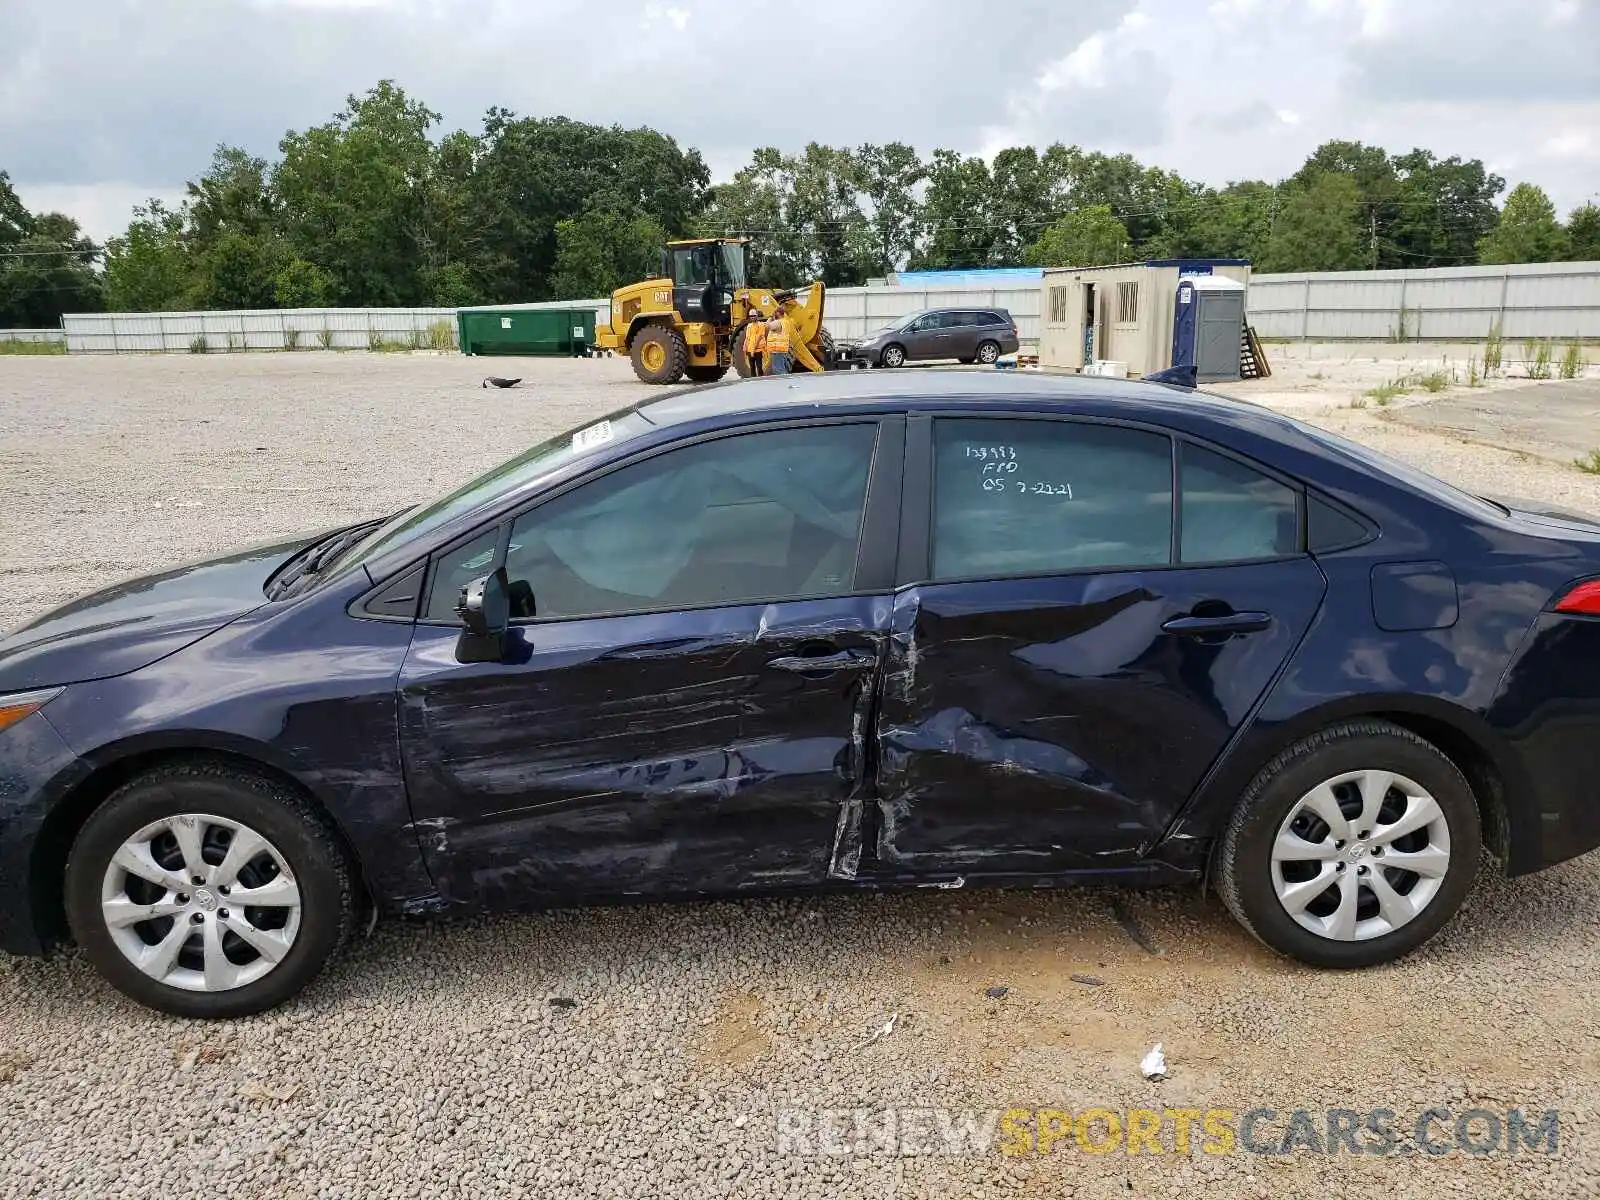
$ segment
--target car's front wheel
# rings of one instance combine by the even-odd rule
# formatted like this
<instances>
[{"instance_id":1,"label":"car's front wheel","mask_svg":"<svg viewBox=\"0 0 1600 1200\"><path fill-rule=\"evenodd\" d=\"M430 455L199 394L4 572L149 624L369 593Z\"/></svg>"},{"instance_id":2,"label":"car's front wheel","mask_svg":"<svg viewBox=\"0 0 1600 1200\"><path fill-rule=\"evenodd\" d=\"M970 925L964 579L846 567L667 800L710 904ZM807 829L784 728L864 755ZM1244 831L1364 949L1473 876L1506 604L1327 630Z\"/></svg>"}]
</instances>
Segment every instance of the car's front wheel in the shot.
<instances>
[{"instance_id":1,"label":"car's front wheel","mask_svg":"<svg viewBox=\"0 0 1600 1200\"><path fill-rule=\"evenodd\" d=\"M884 348L880 356L880 364L887 368L897 368L903 366L906 360L906 355L904 350L901 346L892 344Z\"/></svg>"},{"instance_id":2,"label":"car's front wheel","mask_svg":"<svg viewBox=\"0 0 1600 1200\"><path fill-rule=\"evenodd\" d=\"M1241 923L1271 948L1318 967L1356 968L1398 959L1433 937L1456 912L1474 881L1481 841L1478 809L1470 785L1450 759L1421 737L1384 721L1360 720L1325 729L1285 750L1263 769L1248 788L1214 851L1213 872L1224 903Z\"/></svg>"},{"instance_id":3,"label":"car's front wheel","mask_svg":"<svg viewBox=\"0 0 1600 1200\"><path fill-rule=\"evenodd\" d=\"M271 1009L303 989L344 942L353 923L354 895L350 864L334 832L302 796L276 781L223 762L200 761L170 766L139 776L115 792L87 821L70 851L65 882L67 915L75 938L99 972L118 989L143 1004L174 1015L213 1018L239 1016Z\"/></svg>"}]
</instances>

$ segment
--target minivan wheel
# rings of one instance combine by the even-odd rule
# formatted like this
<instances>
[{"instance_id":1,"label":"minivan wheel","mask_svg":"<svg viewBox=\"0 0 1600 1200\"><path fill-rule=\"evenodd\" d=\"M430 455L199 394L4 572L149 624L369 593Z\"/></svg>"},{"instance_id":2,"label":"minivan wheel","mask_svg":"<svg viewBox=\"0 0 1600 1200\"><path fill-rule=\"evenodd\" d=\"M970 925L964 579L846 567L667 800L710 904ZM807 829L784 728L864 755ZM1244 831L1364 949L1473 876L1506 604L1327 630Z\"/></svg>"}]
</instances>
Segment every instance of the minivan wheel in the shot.
<instances>
[{"instance_id":1,"label":"minivan wheel","mask_svg":"<svg viewBox=\"0 0 1600 1200\"><path fill-rule=\"evenodd\" d=\"M221 762L195 762L163 768L138 777L121 787L90 817L73 844L66 869L66 909L72 932L93 965L114 987L143 1004L177 1016L215 1018L248 1015L277 1006L301 990L346 940L353 920L354 896L351 867L335 833L303 797L277 782Z\"/></svg>"},{"instance_id":2,"label":"minivan wheel","mask_svg":"<svg viewBox=\"0 0 1600 1200\"><path fill-rule=\"evenodd\" d=\"M986 340L977 346L977 361L986 365L991 365L996 362L1000 354L1000 348L997 342Z\"/></svg>"},{"instance_id":3,"label":"minivan wheel","mask_svg":"<svg viewBox=\"0 0 1600 1200\"><path fill-rule=\"evenodd\" d=\"M891 345L884 348L880 357L881 366L892 368L902 367L906 361L904 349L897 345Z\"/></svg>"},{"instance_id":4,"label":"minivan wheel","mask_svg":"<svg viewBox=\"0 0 1600 1200\"><path fill-rule=\"evenodd\" d=\"M1434 746L1409 731L1381 720L1343 722L1305 739L1276 756L1251 782L1214 851L1213 870L1223 902L1242 924L1272 949L1319 967L1356 968L1399 959L1433 937L1456 912L1474 881L1481 843L1477 805L1469 784L1452 762Z\"/></svg>"}]
</instances>

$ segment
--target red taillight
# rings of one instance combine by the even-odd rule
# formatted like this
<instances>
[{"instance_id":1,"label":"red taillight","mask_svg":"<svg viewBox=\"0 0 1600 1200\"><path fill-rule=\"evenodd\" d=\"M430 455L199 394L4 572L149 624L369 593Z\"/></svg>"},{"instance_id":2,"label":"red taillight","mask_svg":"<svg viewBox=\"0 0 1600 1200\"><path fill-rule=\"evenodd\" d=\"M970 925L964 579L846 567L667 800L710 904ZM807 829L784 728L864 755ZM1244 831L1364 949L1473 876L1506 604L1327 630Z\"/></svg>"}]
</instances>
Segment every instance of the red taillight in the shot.
<instances>
[{"instance_id":1,"label":"red taillight","mask_svg":"<svg viewBox=\"0 0 1600 1200\"><path fill-rule=\"evenodd\" d=\"M1557 612L1600 616L1600 579L1579 583L1568 591L1554 607Z\"/></svg>"}]
</instances>

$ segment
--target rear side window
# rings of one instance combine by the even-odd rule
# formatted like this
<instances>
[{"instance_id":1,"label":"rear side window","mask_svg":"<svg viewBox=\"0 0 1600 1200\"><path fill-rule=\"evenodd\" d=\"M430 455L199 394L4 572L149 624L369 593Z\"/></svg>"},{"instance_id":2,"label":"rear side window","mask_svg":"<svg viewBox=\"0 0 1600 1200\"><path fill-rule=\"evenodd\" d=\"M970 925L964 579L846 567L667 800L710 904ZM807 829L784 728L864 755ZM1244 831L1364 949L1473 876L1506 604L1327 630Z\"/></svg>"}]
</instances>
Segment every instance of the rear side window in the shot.
<instances>
[{"instance_id":1,"label":"rear side window","mask_svg":"<svg viewBox=\"0 0 1600 1200\"><path fill-rule=\"evenodd\" d=\"M1182 509L1180 554L1183 563L1212 563L1280 557L1298 553L1299 542L1296 490L1238 461L1187 442L1181 446Z\"/></svg>"},{"instance_id":2,"label":"rear side window","mask_svg":"<svg viewBox=\"0 0 1600 1200\"><path fill-rule=\"evenodd\" d=\"M1314 553L1325 553L1355 545L1366 540L1370 533L1364 524L1328 503L1314 496L1309 496L1307 511L1307 548Z\"/></svg>"},{"instance_id":3,"label":"rear side window","mask_svg":"<svg viewBox=\"0 0 1600 1200\"><path fill-rule=\"evenodd\" d=\"M936 421L932 572L935 579L983 578L1052 573L1099 567L1167 565L1170 561L1172 535L1172 443L1166 435L1097 424L1056 421L970 418Z\"/></svg>"}]
</instances>

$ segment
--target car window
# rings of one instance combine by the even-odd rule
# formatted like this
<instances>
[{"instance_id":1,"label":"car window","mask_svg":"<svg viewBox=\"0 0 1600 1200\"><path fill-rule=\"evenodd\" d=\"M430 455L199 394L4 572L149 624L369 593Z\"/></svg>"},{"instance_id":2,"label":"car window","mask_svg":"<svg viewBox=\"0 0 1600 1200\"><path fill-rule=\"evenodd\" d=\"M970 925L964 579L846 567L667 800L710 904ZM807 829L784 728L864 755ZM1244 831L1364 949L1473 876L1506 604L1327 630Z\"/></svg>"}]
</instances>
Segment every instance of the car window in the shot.
<instances>
[{"instance_id":1,"label":"car window","mask_svg":"<svg viewBox=\"0 0 1600 1200\"><path fill-rule=\"evenodd\" d=\"M1285 556L1298 553L1300 541L1296 490L1240 462L1186 442L1181 449L1182 516L1180 557L1184 563L1224 562Z\"/></svg>"},{"instance_id":2,"label":"car window","mask_svg":"<svg viewBox=\"0 0 1600 1200\"><path fill-rule=\"evenodd\" d=\"M849 592L852 586L864 497L877 429L869 423L770 431L713 440L664 453L605 475L530 510L513 523L505 564L512 592L513 616L578 617L654 609L700 607L765 599L803 598Z\"/></svg>"},{"instance_id":3,"label":"car window","mask_svg":"<svg viewBox=\"0 0 1600 1200\"><path fill-rule=\"evenodd\" d=\"M1326 502L1314 496L1308 496L1307 511L1307 548L1314 553L1323 553L1355 545L1366 540L1370 533L1363 524Z\"/></svg>"},{"instance_id":4,"label":"car window","mask_svg":"<svg viewBox=\"0 0 1600 1200\"><path fill-rule=\"evenodd\" d=\"M935 493L932 573L936 579L980 578L1056 572L1106 566L1164 565L1170 563L1172 526L1172 452L1170 439L1163 434L1088 423L1031 420L970 418L938 420L935 426Z\"/></svg>"},{"instance_id":5,"label":"car window","mask_svg":"<svg viewBox=\"0 0 1600 1200\"><path fill-rule=\"evenodd\" d=\"M500 533L498 528L489 531L454 549L444 552L436 558L423 619L430 621L452 623L458 620L456 609L462 587L492 570Z\"/></svg>"}]
</instances>

